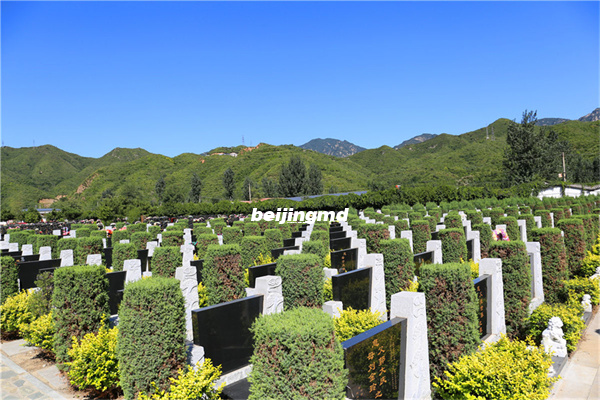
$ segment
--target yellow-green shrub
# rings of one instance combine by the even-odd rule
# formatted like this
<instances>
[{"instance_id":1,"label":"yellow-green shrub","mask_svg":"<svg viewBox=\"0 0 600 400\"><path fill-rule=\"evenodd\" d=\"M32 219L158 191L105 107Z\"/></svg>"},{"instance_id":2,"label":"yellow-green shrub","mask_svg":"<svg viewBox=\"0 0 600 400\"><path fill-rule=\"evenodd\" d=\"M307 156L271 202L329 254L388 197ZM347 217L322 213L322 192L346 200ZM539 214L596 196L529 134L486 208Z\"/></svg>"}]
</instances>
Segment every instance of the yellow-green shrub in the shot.
<instances>
[{"instance_id":1,"label":"yellow-green shrub","mask_svg":"<svg viewBox=\"0 0 600 400\"><path fill-rule=\"evenodd\" d=\"M600 267L600 254L595 254L588 251L586 257L582 260L580 269L583 276L588 277L594 274L597 268Z\"/></svg>"},{"instance_id":2,"label":"yellow-green shrub","mask_svg":"<svg viewBox=\"0 0 600 400\"><path fill-rule=\"evenodd\" d=\"M575 304L581 304L584 294L590 294L592 304L598 305L600 300L600 281L589 279L591 278L576 277L576 278L564 281L563 291L561 294L563 301Z\"/></svg>"},{"instance_id":3,"label":"yellow-green shrub","mask_svg":"<svg viewBox=\"0 0 600 400\"><path fill-rule=\"evenodd\" d=\"M445 399L497 399L544 400L549 396L551 384L559 378L548 378L548 370L552 364L551 357L538 347L530 346L530 343L516 340L511 342L504 335L498 342L491 345L479 352L463 356L457 362L449 363L444 377L435 379L433 386L437 389L436 396Z\"/></svg>"},{"instance_id":4,"label":"yellow-green shrub","mask_svg":"<svg viewBox=\"0 0 600 400\"><path fill-rule=\"evenodd\" d=\"M55 330L52 318L52 313L41 316L28 324L22 324L20 329L23 337L29 346L35 346L40 348L49 356L53 357L54 351L54 338Z\"/></svg>"},{"instance_id":5,"label":"yellow-green shrub","mask_svg":"<svg viewBox=\"0 0 600 400\"><path fill-rule=\"evenodd\" d=\"M543 303L532 313L527 322L528 331L528 335L532 336L536 343L541 343L543 331L547 328L549 320L553 317L559 317L563 323L562 329L564 333L564 338L567 342L567 350L571 352L576 349L578 343L581 337L581 333L585 326L582 316L583 310L580 304L557 304L551 305Z\"/></svg>"},{"instance_id":6,"label":"yellow-green shrub","mask_svg":"<svg viewBox=\"0 0 600 400\"><path fill-rule=\"evenodd\" d=\"M187 366L185 370L178 370L178 378L170 378L171 384L169 391L161 390L152 382L154 393L148 395L142 392L137 397L138 400L177 400L200 399L206 400L221 399L220 395L226 383L223 383L217 388L215 383L219 378L221 374L221 366L213 366L212 361L206 357L202 365L197 364L195 371L191 366Z\"/></svg>"},{"instance_id":7,"label":"yellow-green shrub","mask_svg":"<svg viewBox=\"0 0 600 400\"><path fill-rule=\"evenodd\" d=\"M198 293L199 301L198 306L199 308L204 307L208 305L208 295L207 290L203 283L199 281L198 288Z\"/></svg>"},{"instance_id":8,"label":"yellow-green shrub","mask_svg":"<svg viewBox=\"0 0 600 400\"><path fill-rule=\"evenodd\" d=\"M115 327L109 330L103 325L97 333L87 333L80 342L74 336L72 347L68 352L69 358L73 361L66 363L69 367L68 375L71 384L81 389L92 389L99 393L99 397L106 397L107 394L114 393L119 390L119 374L116 350L118 328Z\"/></svg>"},{"instance_id":9,"label":"yellow-green shrub","mask_svg":"<svg viewBox=\"0 0 600 400\"><path fill-rule=\"evenodd\" d=\"M341 342L349 339L374 327L379 325L382 321L380 320L381 312L373 312L369 309L363 310L355 310L350 307L347 309L342 311L339 317L334 318L334 325L336 338Z\"/></svg>"},{"instance_id":10,"label":"yellow-green shrub","mask_svg":"<svg viewBox=\"0 0 600 400\"><path fill-rule=\"evenodd\" d=\"M323 287L323 302L331 301L333 300L332 285L332 278L328 278L324 280Z\"/></svg>"},{"instance_id":11,"label":"yellow-green shrub","mask_svg":"<svg viewBox=\"0 0 600 400\"><path fill-rule=\"evenodd\" d=\"M0 329L3 335L19 335L20 329L22 324L28 324L33 320L33 316L29 308L29 299L30 293L27 291L22 291L9 297L8 297L0 307Z\"/></svg>"}]
</instances>

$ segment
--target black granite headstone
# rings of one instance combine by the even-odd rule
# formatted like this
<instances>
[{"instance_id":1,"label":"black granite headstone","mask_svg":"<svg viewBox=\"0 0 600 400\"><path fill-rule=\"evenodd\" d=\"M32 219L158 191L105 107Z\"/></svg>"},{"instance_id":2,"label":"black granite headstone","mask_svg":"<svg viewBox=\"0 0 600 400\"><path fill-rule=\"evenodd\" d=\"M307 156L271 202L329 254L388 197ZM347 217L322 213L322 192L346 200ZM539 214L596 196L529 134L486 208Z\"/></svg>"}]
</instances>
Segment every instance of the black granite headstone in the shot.
<instances>
[{"instance_id":1,"label":"black granite headstone","mask_svg":"<svg viewBox=\"0 0 600 400\"><path fill-rule=\"evenodd\" d=\"M141 265L142 273L146 271L147 264L148 258L148 254L149 250L147 249L143 249L145 250L137 250L138 255L138 259L140 259L141 263Z\"/></svg>"},{"instance_id":2,"label":"black granite headstone","mask_svg":"<svg viewBox=\"0 0 600 400\"><path fill-rule=\"evenodd\" d=\"M471 239L466 241L467 251L467 260L473 260L473 256L474 242L475 239Z\"/></svg>"},{"instance_id":3,"label":"black granite headstone","mask_svg":"<svg viewBox=\"0 0 600 400\"><path fill-rule=\"evenodd\" d=\"M433 260L434 252L430 251L432 252L427 252L415 254L413 258L417 270L424 264L432 264Z\"/></svg>"},{"instance_id":4,"label":"black granite headstone","mask_svg":"<svg viewBox=\"0 0 600 400\"><path fill-rule=\"evenodd\" d=\"M18 273L20 285L20 290L27 289L35 287L35 282L40 269L56 268L60 267L61 259L51 259L49 260L38 261L20 262L18 265Z\"/></svg>"},{"instance_id":5,"label":"black granite headstone","mask_svg":"<svg viewBox=\"0 0 600 400\"><path fill-rule=\"evenodd\" d=\"M119 271L106 274L109 284L109 300L110 312L112 316L118 313L118 307L121 301L125 283L126 275L126 271Z\"/></svg>"},{"instance_id":6,"label":"black granite headstone","mask_svg":"<svg viewBox=\"0 0 600 400\"><path fill-rule=\"evenodd\" d=\"M346 238L346 232L344 231L339 231L337 232L330 232L329 236L330 238L330 240L337 239Z\"/></svg>"},{"instance_id":7,"label":"black granite headstone","mask_svg":"<svg viewBox=\"0 0 600 400\"><path fill-rule=\"evenodd\" d=\"M292 238L298 238L302 237L302 232L300 231L295 231L297 232L292 232Z\"/></svg>"},{"instance_id":8,"label":"black granite headstone","mask_svg":"<svg viewBox=\"0 0 600 400\"><path fill-rule=\"evenodd\" d=\"M271 275L275 275L275 271L277 264L275 263L263 264L265 265L253 266L248 268L249 287L255 287L255 280L259 277Z\"/></svg>"},{"instance_id":9,"label":"black granite headstone","mask_svg":"<svg viewBox=\"0 0 600 400\"><path fill-rule=\"evenodd\" d=\"M330 239L330 249L334 251L337 250L341 250L346 249L351 247L351 238L347 237L346 238L334 239Z\"/></svg>"},{"instance_id":10,"label":"black granite headstone","mask_svg":"<svg viewBox=\"0 0 600 400\"><path fill-rule=\"evenodd\" d=\"M40 254L32 254L30 255L22 255L21 258L21 262L38 261L39 261Z\"/></svg>"},{"instance_id":11,"label":"black granite headstone","mask_svg":"<svg viewBox=\"0 0 600 400\"><path fill-rule=\"evenodd\" d=\"M283 255L285 250L299 250L299 246L288 246L290 247L285 247L273 249L271 251L272 258L276 260L279 256Z\"/></svg>"},{"instance_id":12,"label":"black granite headstone","mask_svg":"<svg viewBox=\"0 0 600 400\"><path fill-rule=\"evenodd\" d=\"M352 249L346 249L334 251L330 252L331 258L331 268L337 269L339 273L342 273L354 270L357 268L358 253L358 249L354 248Z\"/></svg>"},{"instance_id":13,"label":"black granite headstone","mask_svg":"<svg viewBox=\"0 0 600 400\"><path fill-rule=\"evenodd\" d=\"M344 228L343 227L338 225L339 226L331 226L329 230L330 234L332 233L339 232L343 231Z\"/></svg>"},{"instance_id":14,"label":"black granite headstone","mask_svg":"<svg viewBox=\"0 0 600 400\"><path fill-rule=\"evenodd\" d=\"M372 268L363 268L352 271L332 276L332 284L333 300L342 302L345 309L351 307L356 310L364 310L370 308L371 286L371 280Z\"/></svg>"},{"instance_id":15,"label":"black granite headstone","mask_svg":"<svg viewBox=\"0 0 600 400\"><path fill-rule=\"evenodd\" d=\"M439 240L439 232L437 231L431 233L431 240Z\"/></svg>"},{"instance_id":16,"label":"black granite headstone","mask_svg":"<svg viewBox=\"0 0 600 400\"><path fill-rule=\"evenodd\" d=\"M196 267L196 271L197 277L198 282L202 282L202 272L204 259L200 259L198 260L194 260L190 261L190 265Z\"/></svg>"},{"instance_id":17,"label":"black granite headstone","mask_svg":"<svg viewBox=\"0 0 600 400\"><path fill-rule=\"evenodd\" d=\"M478 301L478 325L480 337L483 341L490 333L489 328L491 327L491 323L490 319L491 315L489 308L491 301L489 301L491 293L491 275L483 275L473 280L473 281Z\"/></svg>"},{"instance_id":18,"label":"black granite headstone","mask_svg":"<svg viewBox=\"0 0 600 400\"><path fill-rule=\"evenodd\" d=\"M240 299L203 308L192 310L192 317L194 344L203 346L206 357L211 359L214 365L222 365L222 373L224 374L248 365L253 352L253 336L249 329L257 317L261 315L263 307L263 295L247 297Z\"/></svg>"},{"instance_id":19,"label":"black granite headstone","mask_svg":"<svg viewBox=\"0 0 600 400\"><path fill-rule=\"evenodd\" d=\"M288 247L295 246L296 244L296 240L295 238L291 238L289 239L284 239L283 242L283 247Z\"/></svg>"},{"instance_id":20,"label":"black granite headstone","mask_svg":"<svg viewBox=\"0 0 600 400\"><path fill-rule=\"evenodd\" d=\"M104 261L104 265L108 267L112 267L112 259L113 247L106 247L103 249Z\"/></svg>"},{"instance_id":21,"label":"black granite headstone","mask_svg":"<svg viewBox=\"0 0 600 400\"><path fill-rule=\"evenodd\" d=\"M349 379L346 393L346 397L352 399L373 399L377 398L390 399L399 399L398 393L402 390L405 382L399 378L405 376L406 332L406 318L395 318L390 321L385 322L342 343L346 367L349 371Z\"/></svg>"}]
</instances>

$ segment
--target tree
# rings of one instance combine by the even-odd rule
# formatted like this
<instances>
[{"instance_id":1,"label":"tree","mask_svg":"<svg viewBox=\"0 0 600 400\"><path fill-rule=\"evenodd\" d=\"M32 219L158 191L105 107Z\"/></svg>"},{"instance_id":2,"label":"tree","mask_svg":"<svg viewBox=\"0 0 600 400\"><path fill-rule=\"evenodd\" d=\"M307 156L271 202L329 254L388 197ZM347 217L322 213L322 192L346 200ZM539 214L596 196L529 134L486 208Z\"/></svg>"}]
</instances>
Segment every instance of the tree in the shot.
<instances>
[{"instance_id":1,"label":"tree","mask_svg":"<svg viewBox=\"0 0 600 400\"><path fill-rule=\"evenodd\" d=\"M164 193L166 185L163 176L161 176L156 183L155 187L155 191L159 201L159 203L162 203Z\"/></svg>"},{"instance_id":2,"label":"tree","mask_svg":"<svg viewBox=\"0 0 600 400\"><path fill-rule=\"evenodd\" d=\"M248 177L246 177L242 185L242 195L243 199L247 201L251 200L252 190L253 187L254 189L254 182Z\"/></svg>"},{"instance_id":3,"label":"tree","mask_svg":"<svg viewBox=\"0 0 600 400\"><path fill-rule=\"evenodd\" d=\"M24 213L23 217L23 221L27 223L35 223L40 222L42 218L38 211L36 209L30 208Z\"/></svg>"},{"instance_id":4,"label":"tree","mask_svg":"<svg viewBox=\"0 0 600 400\"><path fill-rule=\"evenodd\" d=\"M224 172L223 177L223 184L225 191L225 197L230 200L233 200L234 186L234 178L235 174L231 168L229 168Z\"/></svg>"},{"instance_id":5,"label":"tree","mask_svg":"<svg viewBox=\"0 0 600 400\"><path fill-rule=\"evenodd\" d=\"M200 198L202 187L202 182L200 178L198 177L196 173L195 172L192 176L190 184L191 187L189 195L189 198L191 202L200 202Z\"/></svg>"},{"instance_id":6,"label":"tree","mask_svg":"<svg viewBox=\"0 0 600 400\"><path fill-rule=\"evenodd\" d=\"M311 164L308 172L307 187L307 194L312 195L317 195L323 193L322 172L316 164Z\"/></svg>"},{"instance_id":7,"label":"tree","mask_svg":"<svg viewBox=\"0 0 600 400\"><path fill-rule=\"evenodd\" d=\"M290 160L289 164L283 164L279 179L279 185L280 195L285 197L298 196L304 195L306 192L306 168L304 164L298 156L293 156Z\"/></svg>"},{"instance_id":8,"label":"tree","mask_svg":"<svg viewBox=\"0 0 600 400\"><path fill-rule=\"evenodd\" d=\"M270 197L268 198L277 197L278 195L278 190L277 183L274 181L265 177L263 177L262 182L262 186L263 192L265 197Z\"/></svg>"}]
</instances>

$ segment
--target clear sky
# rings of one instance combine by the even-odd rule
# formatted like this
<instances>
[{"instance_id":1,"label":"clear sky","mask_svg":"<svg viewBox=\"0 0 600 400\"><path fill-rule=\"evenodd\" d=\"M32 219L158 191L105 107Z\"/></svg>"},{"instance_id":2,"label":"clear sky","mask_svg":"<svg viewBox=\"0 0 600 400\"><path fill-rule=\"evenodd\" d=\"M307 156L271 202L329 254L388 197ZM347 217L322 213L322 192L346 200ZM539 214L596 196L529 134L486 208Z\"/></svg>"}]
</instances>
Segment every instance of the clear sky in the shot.
<instances>
[{"instance_id":1,"label":"clear sky","mask_svg":"<svg viewBox=\"0 0 600 400\"><path fill-rule=\"evenodd\" d=\"M49 144L84 156L99 157L116 147L139 147L172 157L185 152L199 153L221 146L254 145L260 143L300 145L316 137L344 139L367 148L396 144L421 133L459 134L483 127L501 117L519 120L524 109L538 110L538 117L578 118L599 107L599 2L168 2L1 2L1 124L3 145L15 147Z\"/></svg>"}]
</instances>

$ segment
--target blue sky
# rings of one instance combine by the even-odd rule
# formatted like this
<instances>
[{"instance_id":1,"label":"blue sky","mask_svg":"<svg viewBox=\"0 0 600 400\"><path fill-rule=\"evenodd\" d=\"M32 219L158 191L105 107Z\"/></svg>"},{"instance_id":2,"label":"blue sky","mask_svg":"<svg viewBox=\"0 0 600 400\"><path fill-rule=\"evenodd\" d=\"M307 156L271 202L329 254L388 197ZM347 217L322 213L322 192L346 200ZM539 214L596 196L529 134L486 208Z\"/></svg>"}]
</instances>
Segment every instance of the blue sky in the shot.
<instances>
[{"instance_id":1,"label":"blue sky","mask_svg":"<svg viewBox=\"0 0 600 400\"><path fill-rule=\"evenodd\" d=\"M201 153L218 146L261 143L300 145L314 138L338 137L368 148L397 144L422 132L459 134L483 127L501 117L519 120L524 109L538 110L538 117L579 118L599 106L599 2L90 2L1 2L2 143L13 148L49 144L84 156L99 157L116 147L139 147L172 157L185 152Z\"/></svg>"}]
</instances>

